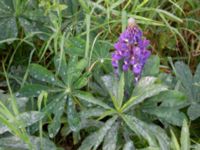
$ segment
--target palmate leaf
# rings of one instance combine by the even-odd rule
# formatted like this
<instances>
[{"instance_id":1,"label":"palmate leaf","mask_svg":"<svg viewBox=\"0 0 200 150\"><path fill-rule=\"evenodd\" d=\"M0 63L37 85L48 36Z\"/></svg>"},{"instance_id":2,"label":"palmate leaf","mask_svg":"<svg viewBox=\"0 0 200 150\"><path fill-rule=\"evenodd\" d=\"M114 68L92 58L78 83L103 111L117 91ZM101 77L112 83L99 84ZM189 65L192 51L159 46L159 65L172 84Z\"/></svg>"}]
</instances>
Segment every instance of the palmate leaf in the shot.
<instances>
[{"instance_id":1,"label":"palmate leaf","mask_svg":"<svg viewBox=\"0 0 200 150\"><path fill-rule=\"evenodd\" d=\"M9 16L11 17L0 18L0 40L3 40L11 38L15 38L17 36L18 32L17 25L15 17L13 17ZM0 2L1 4L2 2L2 1Z\"/></svg>"},{"instance_id":2,"label":"palmate leaf","mask_svg":"<svg viewBox=\"0 0 200 150\"><path fill-rule=\"evenodd\" d=\"M102 79L104 84L110 95L114 105L118 110L121 106L123 101L124 95L124 87L125 83L124 78L124 74L122 74L119 81L118 81L116 77L108 75L103 76L101 79Z\"/></svg>"},{"instance_id":3,"label":"palmate leaf","mask_svg":"<svg viewBox=\"0 0 200 150\"><path fill-rule=\"evenodd\" d=\"M81 129L81 122L78 112L76 110L75 105L72 98L70 97L68 97L67 113L68 118L68 122L69 126L72 131L77 132Z\"/></svg>"},{"instance_id":4,"label":"palmate leaf","mask_svg":"<svg viewBox=\"0 0 200 150\"><path fill-rule=\"evenodd\" d=\"M80 113L80 117L83 118L98 117L102 115L105 111L105 109L100 107L91 107L93 108L89 108L85 110L82 110Z\"/></svg>"},{"instance_id":5,"label":"palmate leaf","mask_svg":"<svg viewBox=\"0 0 200 150\"><path fill-rule=\"evenodd\" d=\"M182 62L176 62L175 64L176 74L178 78L179 78L185 89L184 92L187 94L190 101L194 101L193 88L193 84L192 86L193 81L193 77L191 72L189 66L186 65Z\"/></svg>"},{"instance_id":6,"label":"palmate leaf","mask_svg":"<svg viewBox=\"0 0 200 150\"><path fill-rule=\"evenodd\" d=\"M66 53L72 56L76 55L77 56L84 56L84 53L86 41L83 39L79 37L75 37L68 39L65 46L66 47L65 50Z\"/></svg>"},{"instance_id":7,"label":"palmate leaf","mask_svg":"<svg viewBox=\"0 0 200 150\"><path fill-rule=\"evenodd\" d=\"M160 93L158 97L154 97L157 99L158 99L161 103L162 101L161 106L166 107L168 107L179 108L177 109L185 107L186 103L186 96L181 92L174 90L170 90Z\"/></svg>"},{"instance_id":8,"label":"palmate leaf","mask_svg":"<svg viewBox=\"0 0 200 150\"><path fill-rule=\"evenodd\" d=\"M106 109L111 109L111 107L105 103L100 100L97 99L90 94L86 92L82 91L78 91L75 95L77 97L81 100L83 100L90 103L94 104L98 106L100 106Z\"/></svg>"},{"instance_id":9,"label":"palmate leaf","mask_svg":"<svg viewBox=\"0 0 200 150\"><path fill-rule=\"evenodd\" d=\"M127 141L124 146L123 149L124 150L135 150L135 149L134 145L132 141Z\"/></svg>"},{"instance_id":10,"label":"palmate leaf","mask_svg":"<svg viewBox=\"0 0 200 150\"><path fill-rule=\"evenodd\" d=\"M56 69L56 71L61 78L64 83L67 84L67 72L68 74L67 69L67 65L65 55L57 54L56 56L55 54L54 61L54 65Z\"/></svg>"},{"instance_id":11,"label":"palmate leaf","mask_svg":"<svg viewBox=\"0 0 200 150\"><path fill-rule=\"evenodd\" d=\"M61 122L60 119L64 111L65 107L65 105L66 101L65 96L60 96L62 97L58 99L58 100L53 107L54 111L53 110L54 117L52 121L48 126L48 129L49 137L53 138L58 132L61 126Z\"/></svg>"},{"instance_id":12,"label":"palmate leaf","mask_svg":"<svg viewBox=\"0 0 200 150\"><path fill-rule=\"evenodd\" d=\"M147 112L152 115L154 115L160 119L165 121L169 123L174 125L181 126L184 119L186 119L186 117L184 113L180 112L175 108L165 107L151 107L153 108L145 109L145 112Z\"/></svg>"},{"instance_id":13,"label":"palmate leaf","mask_svg":"<svg viewBox=\"0 0 200 150\"><path fill-rule=\"evenodd\" d=\"M194 76L192 76L192 74L189 68L190 67L186 65L182 62L176 62L175 64L176 74L179 79L181 82L184 88L184 92L186 93L189 100L190 106L187 111L187 113L191 120L194 120L200 117L200 110L199 112L200 104L200 87L196 85L200 82L200 64L198 65Z\"/></svg>"},{"instance_id":14,"label":"palmate leaf","mask_svg":"<svg viewBox=\"0 0 200 150\"><path fill-rule=\"evenodd\" d=\"M103 146L103 150L116 150L117 144L116 146L117 141L118 129L118 123L116 122L108 132L104 139Z\"/></svg>"},{"instance_id":15,"label":"palmate leaf","mask_svg":"<svg viewBox=\"0 0 200 150\"><path fill-rule=\"evenodd\" d=\"M108 131L112 128L112 126L115 122L117 118L115 115L114 117L113 117L107 121L106 122L99 130L93 133L87 137L85 139L82 143L78 150L87 150L91 149L96 150L103 140L105 136L106 136Z\"/></svg>"},{"instance_id":16,"label":"palmate leaf","mask_svg":"<svg viewBox=\"0 0 200 150\"><path fill-rule=\"evenodd\" d=\"M191 104L187 111L187 113L189 116L191 120L193 120L197 119L200 115L200 103L195 103L197 104Z\"/></svg>"},{"instance_id":17,"label":"palmate leaf","mask_svg":"<svg viewBox=\"0 0 200 150\"><path fill-rule=\"evenodd\" d=\"M76 81L74 82L73 87L75 89L80 89L85 86L87 85L90 74L91 73L85 72L87 73L82 74L80 78Z\"/></svg>"},{"instance_id":18,"label":"palmate leaf","mask_svg":"<svg viewBox=\"0 0 200 150\"><path fill-rule=\"evenodd\" d=\"M155 125L151 124L147 124L144 122L140 120L133 116L127 115L122 115L122 117L125 122L129 127L132 131L134 131L137 135L141 135L143 138L147 140L151 148L152 147L157 147L157 142L158 142L161 149L164 150L168 150L169 148L169 140L165 132L159 127Z\"/></svg>"},{"instance_id":19,"label":"palmate leaf","mask_svg":"<svg viewBox=\"0 0 200 150\"><path fill-rule=\"evenodd\" d=\"M155 76L159 74L160 60L161 59L157 56L152 55L151 57L150 55L150 57L147 61L144 67L142 74L142 76Z\"/></svg>"},{"instance_id":20,"label":"palmate leaf","mask_svg":"<svg viewBox=\"0 0 200 150\"><path fill-rule=\"evenodd\" d=\"M117 97L117 91L118 93L117 86L118 88L117 78L113 77L115 76L105 75L107 76L104 76L101 78L105 86L111 97L111 98L116 99Z\"/></svg>"},{"instance_id":21,"label":"palmate leaf","mask_svg":"<svg viewBox=\"0 0 200 150\"><path fill-rule=\"evenodd\" d=\"M16 93L16 96L23 96L27 97L38 96L41 92L42 91L48 91L51 89L47 86L46 86L39 84L26 84L26 85L22 87L18 93Z\"/></svg>"},{"instance_id":22,"label":"palmate leaf","mask_svg":"<svg viewBox=\"0 0 200 150\"><path fill-rule=\"evenodd\" d=\"M69 61L68 64L68 68L67 73L68 71L68 77L67 84L68 86L72 86L72 85L81 75L82 70L80 69L84 69L83 64L78 63L78 57L76 56L72 56Z\"/></svg>"},{"instance_id":23,"label":"palmate leaf","mask_svg":"<svg viewBox=\"0 0 200 150\"><path fill-rule=\"evenodd\" d=\"M138 104L142 102L146 99L148 98L156 95L159 94L159 93L167 90L167 87L163 85L154 83L156 80L156 78L152 77L146 77L142 78L136 86L134 90L133 91L132 96L123 106L123 110L126 111L133 106Z\"/></svg>"},{"instance_id":24,"label":"palmate leaf","mask_svg":"<svg viewBox=\"0 0 200 150\"><path fill-rule=\"evenodd\" d=\"M169 90L170 91L165 91L149 99L142 105L142 111L146 113L148 113L155 116L162 121L164 121L174 125L181 126L183 121L186 117L183 113L178 110L186 106L185 103L186 97L181 93L182 92Z\"/></svg>"},{"instance_id":25,"label":"palmate leaf","mask_svg":"<svg viewBox=\"0 0 200 150\"><path fill-rule=\"evenodd\" d=\"M55 76L55 75L44 67L38 64L34 64L34 63L30 65L30 69L29 71L31 76L38 80L49 83L53 85L61 86L63 85Z\"/></svg>"},{"instance_id":26,"label":"palmate leaf","mask_svg":"<svg viewBox=\"0 0 200 150\"><path fill-rule=\"evenodd\" d=\"M0 15L1 13L0 20L0 40L4 40L9 38L13 38L17 36L18 32L16 20L13 14L14 13L14 9L13 5L12 0L1 0L0 3Z\"/></svg>"},{"instance_id":27,"label":"palmate leaf","mask_svg":"<svg viewBox=\"0 0 200 150\"><path fill-rule=\"evenodd\" d=\"M22 113L15 117L15 120L8 120L9 123L13 124L17 124L18 126L18 128L22 128L27 127L37 122L43 118L44 117L44 113L37 111L28 111L30 112L26 112ZM2 124L0 124L0 134L2 134L8 131L10 131L10 129L6 126L5 126Z\"/></svg>"},{"instance_id":28,"label":"palmate leaf","mask_svg":"<svg viewBox=\"0 0 200 150\"><path fill-rule=\"evenodd\" d=\"M1 0L0 3L0 15L1 13L0 20L0 40L4 40L17 37L18 33L18 26L17 21L21 27L22 26L25 30L26 32L30 33L38 31L50 32L49 31L47 27L45 27L45 24L48 24L49 22L47 18L49 17L42 15L44 14L38 7L37 11L33 10L38 6L31 6L32 1L28 1L25 5L25 2L23 1L19 1L20 3L20 5L16 5L14 8L14 2L16 1L10 0ZM41 35L38 36L41 37Z\"/></svg>"},{"instance_id":29,"label":"palmate leaf","mask_svg":"<svg viewBox=\"0 0 200 150\"><path fill-rule=\"evenodd\" d=\"M144 127L146 126L145 123L133 116L127 115L123 115L122 117L123 119L130 129L138 135L141 136L147 140L150 146L156 146L156 143L155 136L149 133L147 128Z\"/></svg>"},{"instance_id":30,"label":"palmate leaf","mask_svg":"<svg viewBox=\"0 0 200 150\"><path fill-rule=\"evenodd\" d=\"M12 136L8 137L0 138L0 149L5 150L28 150L30 149L28 145L25 143L19 138L15 136ZM32 144L34 150L48 149L49 150L55 150L57 149L53 142L52 142L49 140L45 138L42 138L42 139L38 137L30 136L29 137L30 141Z\"/></svg>"}]
</instances>

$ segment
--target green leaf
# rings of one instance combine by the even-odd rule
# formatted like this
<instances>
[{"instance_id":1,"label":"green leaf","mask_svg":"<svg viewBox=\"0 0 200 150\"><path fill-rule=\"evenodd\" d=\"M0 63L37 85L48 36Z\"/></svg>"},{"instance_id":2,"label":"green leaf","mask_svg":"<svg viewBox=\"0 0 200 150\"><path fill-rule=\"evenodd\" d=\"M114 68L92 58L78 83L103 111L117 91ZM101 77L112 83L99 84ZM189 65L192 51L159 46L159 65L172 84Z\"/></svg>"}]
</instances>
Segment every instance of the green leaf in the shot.
<instances>
[{"instance_id":1,"label":"green leaf","mask_svg":"<svg viewBox=\"0 0 200 150\"><path fill-rule=\"evenodd\" d=\"M1 0L0 3L0 15L1 13L0 20L0 41L3 40L5 40L11 38L15 38L17 36L18 32L17 26L16 19L14 16L14 11L15 11L13 6L13 2L10 0Z\"/></svg>"},{"instance_id":2,"label":"green leaf","mask_svg":"<svg viewBox=\"0 0 200 150\"><path fill-rule=\"evenodd\" d=\"M77 132L80 130L81 126L81 121L78 113L77 113L75 105L72 98L70 96L68 99L67 114L68 118L68 122L69 126L72 131Z\"/></svg>"},{"instance_id":3,"label":"green leaf","mask_svg":"<svg viewBox=\"0 0 200 150\"><path fill-rule=\"evenodd\" d=\"M81 76L77 81L76 80L73 86L74 89L80 89L87 85L89 79L90 73L87 72L82 75Z\"/></svg>"},{"instance_id":4,"label":"green leaf","mask_svg":"<svg viewBox=\"0 0 200 150\"><path fill-rule=\"evenodd\" d=\"M66 43L65 48L66 46L65 51L66 53L72 56L76 55L79 56L84 56L85 48L85 44L86 44L85 40L81 39L83 38L77 37L72 37L74 38L70 38Z\"/></svg>"},{"instance_id":5,"label":"green leaf","mask_svg":"<svg viewBox=\"0 0 200 150\"><path fill-rule=\"evenodd\" d=\"M164 150L168 150L170 147L170 140L165 132L165 130L164 130L160 127L152 124L148 124L147 127L153 134L154 135L155 135L157 140L159 144L160 149L159 147L159 149ZM158 145L155 147L158 148Z\"/></svg>"},{"instance_id":6,"label":"green leaf","mask_svg":"<svg viewBox=\"0 0 200 150\"><path fill-rule=\"evenodd\" d=\"M152 55L147 61L144 67L142 74L142 76L155 76L159 74L160 60L160 58L158 56Z\"/></svg>"},{"instance_id":7,"label":"green leaf","mask_svg":"<svg viewBox=\"0 0 200 150\"><path fill-rule=\"evenodd\" d=\"M123 149L124 150L135 150L135 149L134 145L132 141L127 141L124 146Z\"/></svg>"},{"instance_id":8,"label":"green leaf","mask_svg":"<svg viewBox=\"0 0 200 150\"><path fill-rule=\"evenodd\" d=\"M104 84L110 95L112 100L115 107L116 108L118 109L119 108L117 99L118 95L118 83L117 78L113 77L115 76L106 75L101 78Z\"/></svg>"},{"instance_id":9,"label":"green leaf","mask_svg":"<svg viewBox=\"0 0 200 150\"><path fill-rule=\"evenodd\" d=\"M116 150L117 137L118 133L118 123L115 123L112 127L108 132L104 139L103 146L103 150Z\"/></svg>"},{"instance_id":10,"label":"green leaf","mask_svg":"<svg viewBox=\"0 0 200 150\"><path fill-rule=\"evenodd\" d=\"M97 107L95 108L94 106L93 108L89 108L85 110L82 110L80 113L80 117L83 118L98 117L102 115L105 111L105 110L106 109Z\"/></svg>"},{"instance_id":11,"label":"green leaf","mask_svg":"<svg viewBox=\"0 0 200 150\"><path fill-rule=\"evenodd\" d=\"M63 114L65 106L66 100L65 96L63 97L62 97L59 99L58 99L57 103L53 106L54 108L53 112L54 116L53 120L52 121L48 126L49 137L53 138L58 132L61 126L61 117Z\"/></svg>"},{"instance_id":12,"label":"green leaf","mask_svg":"<svg viewBox=\"0 0 200 150\"><path fill-rule=\"evenodd\" d=\"M191 72L189 66L186 65L182 62L176 62L175 64L176 74L178 78L179 78L185 89L185 92L190 100L192 101L194 100L193 91L193 84L192 86L193 81L193 77Z\"/></svg>"},{"instance_id":13,"label":"green leaf","mask_svg":"<svg viewBox=\"0 0 200 150\"><path fill-rule=\"evenodd\" d=\"M186 98L184 94L178 91L174 90L170 90L160 93L158 97L156 98L158 99L162 102L161 106L166 107L170 107L183 108L185 106L186 102Z\"/></svg>"},{"instance_id":14,"label":"green leaf","mask_svg":"<svg viewBox=\"0 0 200 150\"><path fill-rule=\"evenodd\" d=\"M136 86L134 90L133 91L132 95L133 97L128 100L124 105L123 107L124 111L126 111L133 106L138 104L142 102L146 99L148 98L156 95L163 91L166 91L167 89L167 87L163 85L154 83L156 80L156 78L152 77L145 77L143 78L142 78ZM133 99L134 97L134 101Z\"/></svg>"},{"instance_id":15,"label":"green leaf","mask_svg":"<svg viewBox=\"0 0 200 150\"><path fill-rule=\"evenodd\" d=\"M3 40L10 39L8 38L13 38L17 37L18 32L16 20L14 17L9 17L1 18L0 16L0 41ZM1 1L0 3L2 3Z\"/></svg>"},{"instance_id":16,"label":"green leaf","mask_svg":"<svg viewBox=\"0 0 200 150\"><path fill-rule=\"evenodd\" d=\"M19 138L15 136L12 136L8 137L0 138L0 149L3 148L5 150L30 150L29 146L25 143ZM31 142L33 147L31 147L35 150L47 149L50 150L57 150L57 149L53 142L52 143L49 139L43 138L42 139L39 137L29 136L30 142Z\"/></svg>"},{"instance_id":17,"label":"green leaf","mask_svg":"<svg viewBox=\"0 0 200 150\"><path fill-rule=\"evenodd\" d=\"M111 97L117 98L117 91L118 93L117 88L118 84L117 86L117 80L114 76L106 75L101 78L107 90L108 90Z\"/></svg>"},{"instance_id":18,"label":"green leaf","mask_svg":"<svg viewBox=\"0 0 200 150\"><path fill-rule=\"evenodd\" d=\"M29 71L31 76L38 80L49 83L53 85L57 85L59 86L61 85L62 87L62 83L60 82L55 78L54 74L42 66L38 64L32 64L30 65L30 69Z\"/></svg>"},{"instance_id":19,"label":"green leaf","mask_svg":"<svg viewBox=\"0 0 200 150\"><path fill-rule=\"evenodd\" d=\"M156 146L156 143L155 136L150 133L149 133L147 125L142 121L133 116L127 115L122 115L122 117L123 119L130 129L138 135L143 137L143 138L147 140L150 146Z\"/></svg>"},{"instance_id":20,"label":"green leaf","mask_svg":"<svg viewBox=\"0 0 200 150\"><path fill-rule=\"evenodd\" d=\"M90 94L86 92L82 91L80 91L76 93L75 96L76 96L80 99L93 104L100 106L106 109L110 109L112 108L105 103L100 100L95 98Z\"/></svg>"},{"instance_id":21,"label":"green leaf","mask_svg":"<svg viewBox=\"0 0 200 150\"><path fill-rule=\"evenodd\" d=\"M200 104L196 103L197 104L190 104L192 105L188 108L187 113L190 119L190 120L194 120L198 118L199 116L200 118Z\"/></svg>"},{"instance_id":22,"label":"green leaf","mask_svg":"<svg viewBox=\"0 0 200 150\"><path fill-rule=\"evenodd\" d=\"M121 108L123 102L124 94L124 89L125 83L124 78L124 74L122 74L120 78L119 85L118 86L118 90L117 103L119 108Z\"/></svg>"},{"instance_id":23,"label":"green leaf","mask_svg":"<svg viewBox=\"0 0 200 150\"><path fill-rule=\"evenodd\" d=\"M145 112L149 113L149 114L157 116L158 118L167 122L174 125L181 126L184 119L186 119L186 115L185 117L184 113L180 112L175 108L165 107L151 107L153 108L145 109Z\"/></svg>"},{"instance_id":24,"label":"green leaf","mask_svg":"<svg viewBox=\"0 0 200 150\"><path fill-rule=\"evenodd\" d=\"M78 150L89 150L91 149L96 150L103 140L103 139L107 134L107 133L112 127L112 126L115 122L117 118L115 115L114 117L113 117L107 121L106 122L99 130L93 133L87 137L85 139L82 143Z\"/></svg>"},{"instance_id":25,"label":"green leaf","mask_svg":"<svg viewBox=\"0 0 200 150\"><path fill-rule=\"evenodd\" d=\"M59 75L64 83L66 84L67 82L67 72L68 74L67 69L67 65L65 55L61 55L61 53L56 55L55 55L54 59L54 63L56 70L56 71Z\"/></svg>"},{"instance_id":26,"label":"green leaf","mask_svg":"<svg viewBox=\"0 0 200 150\"><path fill-rule=\"evenodd\" d=\"M189 134L189 129L186 119L185 121L184 119L182 128L181 133L181 141L180 139L181 145L181 150L190 150L190 134L189 136L190 132Z\"/></svg>"},{"instance_id":27,"label":"green leaf","mask_svg":"<svg viewBox=\"0 0 200 150\"><path fill-rule=\"evenodd\" d=\"M95 43L94 49L92 55L93 61L100 60L104 60L110 58L110 54L109 51L112 47L109 43L98 41Z\"/></svg>"},{"instance_id":28,"label":"green leaf","mask_svg":"<svg viewBox=\"0 0 200 150\"><path fill-rule=\"evenodd\" d=\"M18 128L22 128L27 127L37 122L43 118L44 117L44 113L36 111L28 111L30 112L26 112L22 113L15 117L15 120L10 120L8 121L12 124L16 124ZM0 127L0 134L2 134L8 131L9 131L11 130L7 127L1 124Z\"/></svg>"},{"instance_id":29,"label":"green leaf","mask_svg":"<svg viewBox=\"0 0 200 150\"><path fill-rule=\"evenodd\" d=\"M23 96L30 97L34 96L35 97L39 95L42 91L46 91L50 90L49 87L43 85L37 84L26 84L26 85L22 87L23 88L19 90L19 93L16 93L16 96Z\"/></svg>"},{"instance_id":30,"label":"green leaf","mask_svg":"<svg viewBox=\"0 0 200 150\"><path fill-rule=\"evenodd\" d=\"M88 60L84 58L80 60L79 60L76 65L76 69L80 72L81 72L86 68L88 64Z\"/></svg>"},{"instance_id":31,"label":"green leaf","mask_svg":"<svg viewBox=\"0 0 200 150\"><path fill-rule=\"evenodd\" d=\"M69 61L68 66L68 71L67 69L68 73L68 79L67 83L68 81L68 86L71 87L74 82L81 76L81 72L77 67L78 61L78 57L76 56L72 56Z\"/></svg>"}]
</instances>

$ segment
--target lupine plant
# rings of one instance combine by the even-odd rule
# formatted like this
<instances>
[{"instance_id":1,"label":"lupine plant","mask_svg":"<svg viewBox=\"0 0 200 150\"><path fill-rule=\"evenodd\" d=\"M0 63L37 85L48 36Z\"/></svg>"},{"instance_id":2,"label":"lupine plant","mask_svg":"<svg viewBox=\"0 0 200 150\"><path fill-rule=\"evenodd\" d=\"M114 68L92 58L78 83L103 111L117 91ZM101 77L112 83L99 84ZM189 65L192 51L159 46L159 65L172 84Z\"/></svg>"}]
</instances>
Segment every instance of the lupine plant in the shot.
<instances>
[{"instance_id":1,"label":"lupine plant","mask_svg":"<svg viewBox=\"0 0 200 150\"><path fill-rule=\"evenodd\" d=\"M154 120L159 120L162 122L181 126L184 118L186 118L183 113L179 112L180 104L185 97L177 91L168 91L167 87L157 82L156 77L144 77L140 79L142 71L146 61L150 54L150 52L145 49L147 45L145 47L135 48L138 37L141 41L141 34L138 35L137 31L135 32L130 32L128 42L125 42L123 38L123 34L120 36L121 40L118 44L122 44L124 47L118 46L112 57L112 62L114 69L120 70L118 62L121 58L123 62L122 70L127 73L129 67L132 68L135 76L135 87L126 91L127 84L126 80L129 80L128 83L134 84L133 79L132 82L129 75L129 79L125 79L123 72L118 80L117 76L107 75L101 77L102 82L98 82L103 89L105 87L110 97L104 97L97 98L84 92L80 92L76 94L79 99L100 107L97 109L99 113L95 112L95 108L88 109L88 114L91 113L89 117L98 117L98 120L107 118L105 124L98 130L87 137L82 143L80 150L97 149L103 141L103 149L106 150L110 149L115 150L118 145L118 140L120 139L125 143L124 148L125 150L128 144L133 150L134 148L134 142L131 141L131 136L139 136L146 140L150 149L153 148L169 149L169 138L163 129L152 122ZM134 63L125 67L126 63L126 55L128 58L133 57ZM131 24L129 24L127 31L128 32L132 31L135 27L138 28L131 20ZM139 72L134 66L141 65ZM148 116L153 116L157 119L149 119ZM177 105L173 102L174 99L178 100ZM120 73L115 70L115 74ZM127 49L128 45L131 48ZM136 53L140 55L133 55ZM129 42L133 40L133 43ZM145 101L147 102L145 106ZM167 111L170 110L170 113ZM147 126L147 122L149 122Z\"/></svg>"},{"instance_id":2,"label":"lupine plant","mask_svg":"<svg viewBox=\"0 0 200 150\"><path fill-rule=\"evenodd\" d=\"M119 71L119 61L122 60L122 67L123 71L126 71L130 69L134 74L136 83L138 81L141 75L142 71L143 68L146 61L150 55L150 51L147 50L147 46L149 45L149 41L142 37L143 35L142 31L140 30L135 21L133 18L130 18L128 22L128 26L126 30L120 35L119 40L114 46L116 50L112 55L112 64L115 70L116 75Z\"/></svg>"},{"instance_id":3,"label":"lupine plant","mask_svg":"<svg viewBox=\"0 0 200 150\"><path fill-rule=\"evenodd\" d=\"M199 31L199 2L190 0L152 0L86 0L0 0L0 65L0 103L0 150L41 150L45 149L52 150L76 149L81 150L164 150L199 150L200 134L199 130L200 108L200 79L199 50L200 44ZM167 58L172 57L169 63Z\"/></svg>"},{"instance_id":4,"label":"lupine plant","mask_svg":"<svg viewBox=\"0 0 200 150\"><path fill-rule=\"evenodd\" d=\"M80 60L76 57L72 57L67 64L66 59L64 55L56 55L54 58L54 63L56 70L55 74L40 65L36 64L31 64L29 72L31 76L34 80L30 80L35 83L30 83L24 86L16 96L29 96L35 97L39 95L42 91L46 91L48 94L48 99L44 106L42 110L51 120L48 126L48 133L51 138L55 137L59 131L61 126L61 118L64 112L68 113L67 114L68 122L67 120L69 126L72 131L78 132L80 127L80 119L75 105L79 103L78 102L74 95L83 87L87 84L89 75L87 72L82 74L82 72L87 65L87 61L84 59ZM54 114L53 118L49 115Z\"/></svg>"}]
</instances>

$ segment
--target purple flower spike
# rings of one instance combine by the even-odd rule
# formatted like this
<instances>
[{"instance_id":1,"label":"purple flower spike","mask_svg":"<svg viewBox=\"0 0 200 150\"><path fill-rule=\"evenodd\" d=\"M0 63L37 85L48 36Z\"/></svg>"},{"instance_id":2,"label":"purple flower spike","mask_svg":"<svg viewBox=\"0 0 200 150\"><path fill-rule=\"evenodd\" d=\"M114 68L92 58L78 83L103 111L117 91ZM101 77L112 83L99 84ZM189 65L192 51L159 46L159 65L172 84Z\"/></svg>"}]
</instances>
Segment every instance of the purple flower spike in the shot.
<instances>
[{"instance_id":1,"label":"purple flower spike","mask_svg":"<svg viewBox=\"0 0 200 150\"><path fill-rule=\"evenodd\" d=\"M135 77L135 81L138 82L138 80L139 80L144 66L151 53L147 48L149 45L149 41L144 38L143 39L143 34L135 22L136 21L132 18L131 17L128 21L128 26L126 30L122 33L121 34L117 43L114 44L115 51L114 52L112 55L112 64L115 70L115 74L119 72L119 61L122 60L122 69L123 71L127 71L130 69L133 73Z\"/></svg>"}]
</instances>

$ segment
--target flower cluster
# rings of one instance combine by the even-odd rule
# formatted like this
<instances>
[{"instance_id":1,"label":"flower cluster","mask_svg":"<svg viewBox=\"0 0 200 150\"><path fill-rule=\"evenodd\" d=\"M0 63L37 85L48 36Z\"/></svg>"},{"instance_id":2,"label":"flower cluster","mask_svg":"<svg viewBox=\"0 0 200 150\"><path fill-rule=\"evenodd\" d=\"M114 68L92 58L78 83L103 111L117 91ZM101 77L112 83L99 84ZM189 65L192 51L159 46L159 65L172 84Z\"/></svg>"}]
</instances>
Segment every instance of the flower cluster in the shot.
<instances>
[{"instance_id":1,"label":"flower cluster","mask_svg":"<svg viewBox=\"0 0 200 150\"><path fill-rule=\"evenodd\" d=\"M119 65L119 61L122 60L122 67L123 71L128 71L130 68L134 74L136 83L138 81L141 75L144 65L149 57L151 53L151 52L147 50L148 44L149 46L149 41L144 38L143 39L143 34L142 32L136 24L134 19L130 18L128 22L128 26L126 30L122 33L121 34L118 41L114 46L116 50L114 52L112 55L112 64L115 70L115 74L116 72L118 74Z\"/></svg>"}]
</instances>

